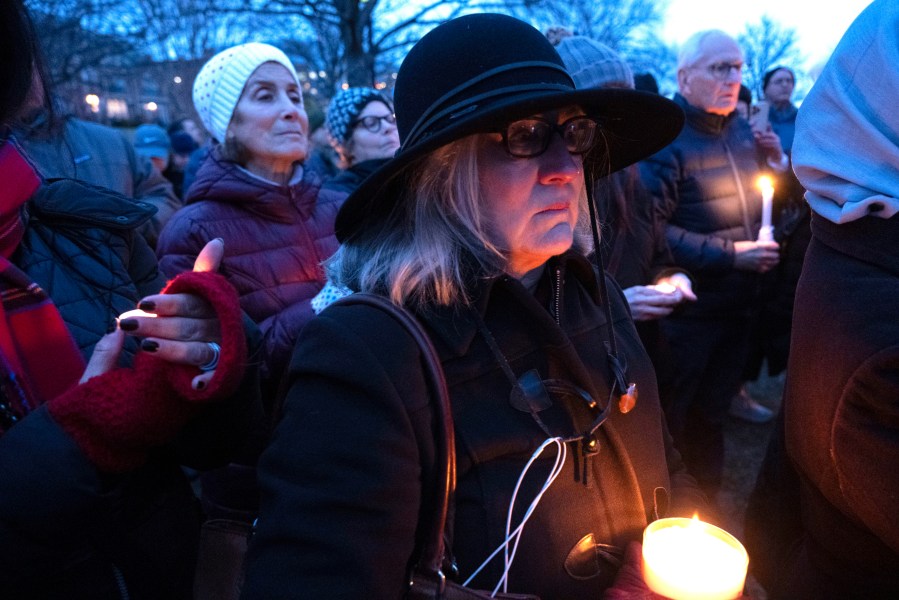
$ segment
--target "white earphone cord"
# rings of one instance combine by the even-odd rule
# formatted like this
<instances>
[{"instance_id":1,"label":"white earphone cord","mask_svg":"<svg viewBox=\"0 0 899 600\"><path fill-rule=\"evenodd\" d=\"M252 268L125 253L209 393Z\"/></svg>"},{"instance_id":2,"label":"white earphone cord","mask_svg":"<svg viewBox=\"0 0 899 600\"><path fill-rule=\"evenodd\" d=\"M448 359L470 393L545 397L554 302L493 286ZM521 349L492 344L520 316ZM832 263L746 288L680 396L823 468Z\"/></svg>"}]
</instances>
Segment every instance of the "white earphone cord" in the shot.
<instances>
[{"instance_id":1,"label":"white earphone cord","mask_svg":"<svg viewBox=\"0 0 899 600\"><path fill-rule=\"evenodd\" d=\"M503 593L507 592L508 586L508 577L518 546L524 526L531 516L545 493L562 471L567 455L567 447L560 437L546 439L532 455L523 470L517 482L511 499L507 517L505 540L498 546L468 578L463 584L467 586L501 550L504 550L504 572L492 592L491 596L495 596L502 585ZM541 489L531 503L523 517L521 523L510 533L512 516L518 493L523 480L533 463L543 452L547 447L553 444L557 446L558 451L555 463ZM515 540L510 554L509 546Z\"/></svg>"}]
</instances>

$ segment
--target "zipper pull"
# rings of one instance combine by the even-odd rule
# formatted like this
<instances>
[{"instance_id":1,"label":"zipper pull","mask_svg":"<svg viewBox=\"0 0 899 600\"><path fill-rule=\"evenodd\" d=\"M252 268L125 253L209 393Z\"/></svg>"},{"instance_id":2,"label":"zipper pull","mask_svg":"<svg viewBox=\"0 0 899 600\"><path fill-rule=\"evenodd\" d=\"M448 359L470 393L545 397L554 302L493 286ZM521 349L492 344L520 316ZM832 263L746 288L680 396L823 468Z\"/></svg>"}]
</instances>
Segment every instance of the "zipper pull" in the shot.
<instances>
[{"instance_id":1,"label":"zipper pull","mask_svg":"<svg viewBox=\"0 0 899 600\"><path fill-rule=\"evenodd\" d=\"M627 387L626 392L619 397L619 409L622 414L626 414L632 410L636 405L638 398L638 393L637 384L632 382Z\"/></svg>"}]
</instances>

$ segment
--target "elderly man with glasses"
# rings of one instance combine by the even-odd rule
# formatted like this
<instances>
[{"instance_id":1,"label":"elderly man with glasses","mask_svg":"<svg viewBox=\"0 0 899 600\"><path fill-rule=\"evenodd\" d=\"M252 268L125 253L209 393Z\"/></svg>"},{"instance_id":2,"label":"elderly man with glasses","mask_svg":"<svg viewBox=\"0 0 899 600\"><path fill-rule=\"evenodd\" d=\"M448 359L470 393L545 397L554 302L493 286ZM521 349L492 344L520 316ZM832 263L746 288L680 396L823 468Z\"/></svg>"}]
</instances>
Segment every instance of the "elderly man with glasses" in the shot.
<instances>
[{"instance_id":1,"label":"elderly man with glasses","mask_svg":"<svg viewBox=\"0 0 899 600\"><path fill-rule=\"evenodd\" d=\"M662 331L672 350L673 366L670 373L659 373L665 408L671 431L690 469L711 498L717 493L721 480L724 448L723 427L732 399L740 388L742 371L746 361L753 316L758 312L761 277L779 262L778 243L759 240L763 201L757 179L766 170L782 172L788 164L777 135L769 129L753 132L748 122L734 112L742 82L743 56L738 44L724 32L711 30L695 34L684 45L678 61L678 92L673 99L686 111L686 126L674 142L641 164L641 173L666 223L666 236L677 264L692 273L697 300L662 320ZM744 416L758 422L771 419L771 411L759 405L749 405Z\"/></svg>"}]
</instances>

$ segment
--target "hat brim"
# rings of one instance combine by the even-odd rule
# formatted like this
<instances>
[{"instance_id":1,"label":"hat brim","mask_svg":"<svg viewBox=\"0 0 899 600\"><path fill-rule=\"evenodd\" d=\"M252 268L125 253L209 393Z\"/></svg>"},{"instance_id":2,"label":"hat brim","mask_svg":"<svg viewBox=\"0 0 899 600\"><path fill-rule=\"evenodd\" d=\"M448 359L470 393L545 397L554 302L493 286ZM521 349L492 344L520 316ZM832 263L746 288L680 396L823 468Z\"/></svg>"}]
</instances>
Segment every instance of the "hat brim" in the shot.
<instances>
[{"instance_id":1,"label":"hat brim","mask_svg":"<svg viewBox=\"0 0 899 600\"><path fill-rule=\"evenodd\" d=\"M169 155L169 149L161 146L155 147L146 146L144 147L135 148L135 153L142 157L151 158L167 158Z\"/></svg>"},{"instance_id":2,"label":"hat brim","mask_svg":"<svg viewBox=\"0 0 899 600\"><path fill-rule=\"evenodd\" d=\"M335 229L338 241L343 243L364 226L373 226L391 211L397 195L395 186L405 172L419 159L447 144L473 134L498 131L501 126L518 119L548 111L574 106L580 107L586 114L600 119L604 136L594 152L597 156L587 158L595 165L602 164L600 176L607 175L650 156L666 146L677 137L683 126L685 117L682 109L672 101L654 93L625 89L590 89L561 92L532 93L526 96L514 94L473 110L433 135L405 149L401 147L395 156L367 178L347 197L336 218Z\"/></svg>"}]
</instances>

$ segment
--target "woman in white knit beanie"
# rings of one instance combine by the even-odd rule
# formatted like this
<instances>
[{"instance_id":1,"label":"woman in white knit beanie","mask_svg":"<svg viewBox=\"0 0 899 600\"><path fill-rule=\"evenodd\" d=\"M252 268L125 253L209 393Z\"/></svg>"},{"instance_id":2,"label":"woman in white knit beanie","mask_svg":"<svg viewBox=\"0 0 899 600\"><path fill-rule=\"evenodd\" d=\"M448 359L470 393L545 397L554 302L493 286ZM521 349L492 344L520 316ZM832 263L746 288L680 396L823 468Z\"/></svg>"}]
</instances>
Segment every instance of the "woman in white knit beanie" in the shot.
<instances>
[{"instance_id":1,"label":"woman in white knit beanie","mask_svg":"<svg viewBox=\"0 0 899 600\"><path fill-rule=\"evenodd\" d=\"M308 121L295 68L286 55L279 49L264 43L247 43L227 49L214 56L202 67L195 80L193 90L193 102L203 124L215 140L225 145L226 155L247 167L250 171L272 180L288 178L293 170L293 163L304 160L308 145Z\"/></svg>"},{"instance_id":2,"label":"woman in white knit beanie","mask_svg":"<svg viewBox=\"0 0 899 600\"><path fill-rule=\"evenodd\" d=\"M249 43L230 48L210 58L195 79L193 94L195 106L204 126L219 143L212 148L186 195L185 206L172 217L160 236L157 249L161 269L170 276L187 269L206 241L220 237L226 243L221 273L238 289L242 310L259 325L263 337L262 358L263 391L272 399L299 332L313 314L310 302L326 282L321 265L337 248L333 222L344 195L321 189L321 177L303 166L308 152L309 125L295 68L283 51L267 44ZM253 520L253 500L257 495L251 466L204 474L204 499L209 515ZM254 464L256 448L247 453L246 465Z\"/></svg>"}]
</instances>

